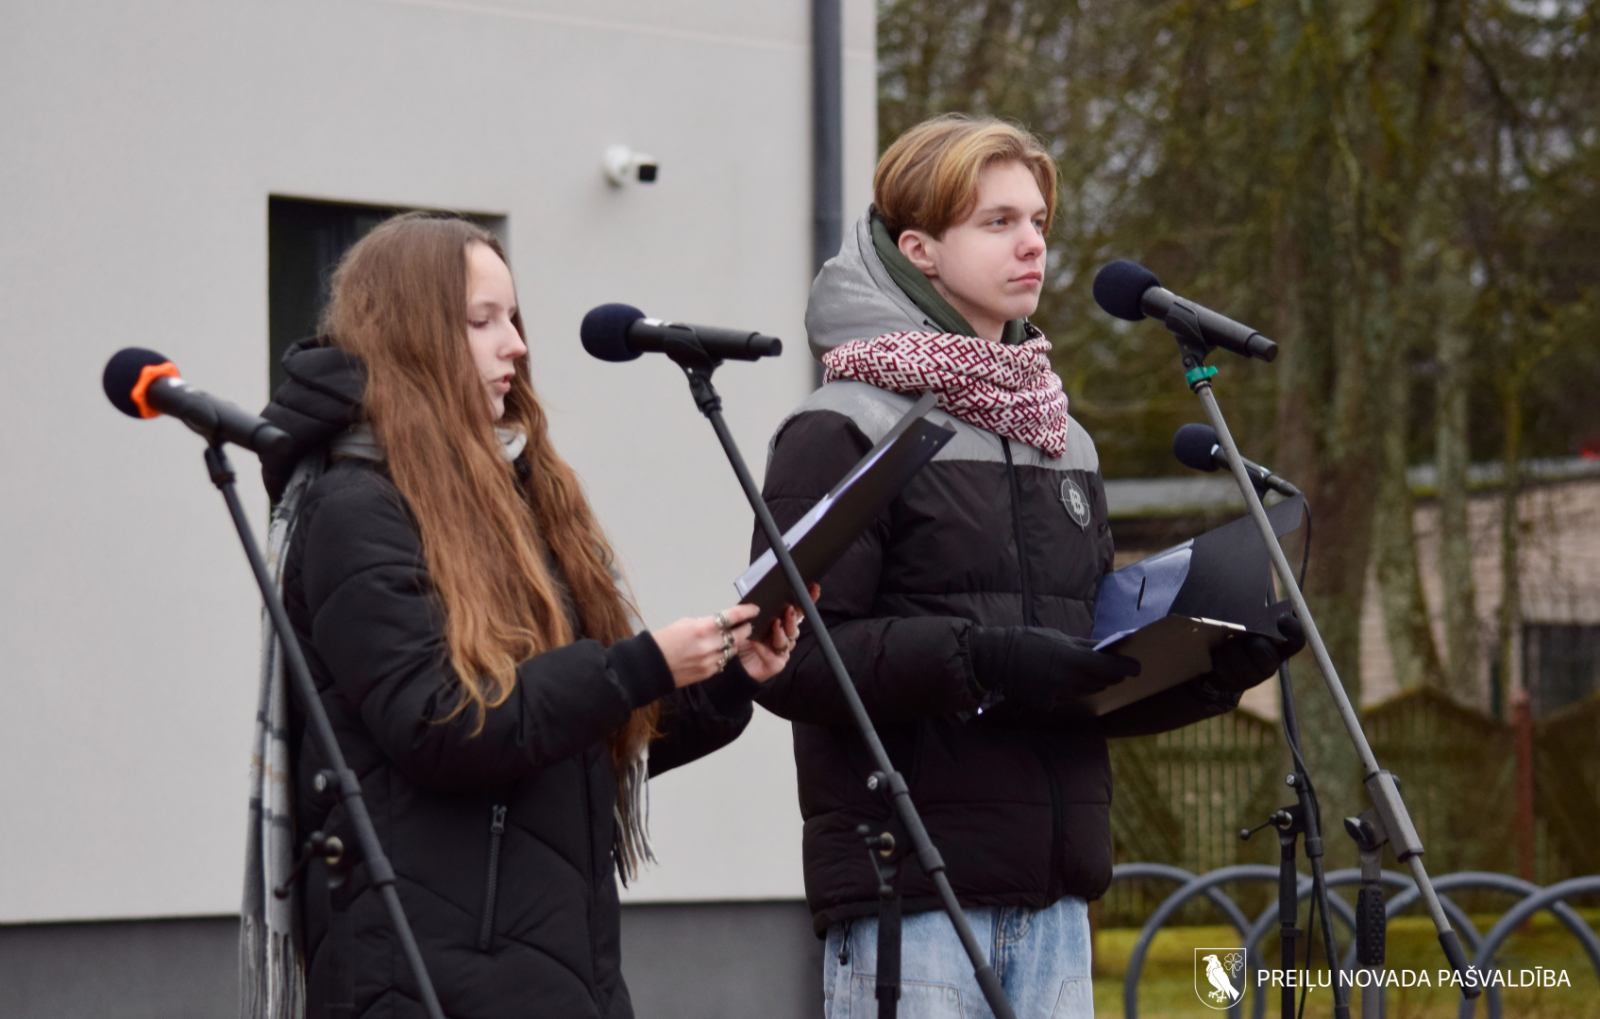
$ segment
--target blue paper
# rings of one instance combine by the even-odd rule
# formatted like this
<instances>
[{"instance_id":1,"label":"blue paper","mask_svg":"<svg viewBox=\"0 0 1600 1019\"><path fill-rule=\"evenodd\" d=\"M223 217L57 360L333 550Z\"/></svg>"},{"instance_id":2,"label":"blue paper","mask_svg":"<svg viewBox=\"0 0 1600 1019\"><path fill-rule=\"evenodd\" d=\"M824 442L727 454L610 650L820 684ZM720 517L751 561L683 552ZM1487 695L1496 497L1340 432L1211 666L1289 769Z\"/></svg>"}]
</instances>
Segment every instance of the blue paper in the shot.
<instances>
[{"instance_id":1,"label":"blue paper","mask_svg":"<svg viewBox=\"0 0 1600 1019\"><path fill-rule=\"evenodd\" d=\"M1092 637L1101 649L1128 634L1167 616L1176 597L1189 573L1193 541L1188 541L1107 575L1103 580L1097 599Z\"/></svg>"}]
</instances>

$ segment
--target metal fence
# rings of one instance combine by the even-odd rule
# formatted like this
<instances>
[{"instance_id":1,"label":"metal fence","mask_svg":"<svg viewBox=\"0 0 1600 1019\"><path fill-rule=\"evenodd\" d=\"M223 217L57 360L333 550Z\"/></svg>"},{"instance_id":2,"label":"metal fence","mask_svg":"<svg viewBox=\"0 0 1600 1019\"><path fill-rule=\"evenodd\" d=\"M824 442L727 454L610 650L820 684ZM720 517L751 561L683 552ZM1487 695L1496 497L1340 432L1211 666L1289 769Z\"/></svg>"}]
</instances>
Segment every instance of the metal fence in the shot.
<instances>
[{"instance_id":1,"label":"metal fence","mask_svg":"<svg viewBox=\"0 0 1600 1019\"><path fill-rule=\"evenodd\" d=\"M1241 709L1167 734L1113 741L1111 751L1116 787L1113 828L1117 861L1159 862L1197 874L1235 865L1275 863L1276 839L1240 843L1238 829L1255 826L1293 798L1282 782L1290 764L1279 724ZM1517 839L1507 836L1516 815L1515 733L1511 725L1460 705L1438 692L1423 687L1362 711L1362 722L1379 762L1402 779L1405 800L1426 846L1430 873L1517 871ZM1547 885L1600 870L1600 697L1595 695L1533 722L1534 882ZM1165 891L1140 881L1115 884L1098 909L1102 926L1139 926L1165 897ZM1340 830L1340 817L1323 817L1332 865L1355 856ZM1172 918L1177 923L1214 922L1215 912L1193 902ZM1271 896L1265 888L1240 889L1241 907L1256 912ZM1477 901L1469 892L1465 904L1471 909Z\"/></svg>"},{"instance_id":2,"label":"metal fence","mask_svg":"<svg viewBox=\"0 0 1600 1019\"><path fill-rule=\"evenodd\" d=\"M1434 878L1434 886L1476 969L1488 972L1509 935L1541 909L1549 911L1577 940L1600 978L1600 938L1566 900L1600 893L1600 875L1572 878L1544 888L1510 875L1482 872L1460 872ZM1245 956L1244 985L1250 991L1228 1009L1230 1019L1240 1019L1245 999L1250 998L1253 1019L1263 1019L1271 989L1261 990L1251 976L1261 943L1277 925L1276 903L1254 914L1241 908L1221 887L1247 887L1251 881L1273 888L1279 876L1276 866L1233 865L1198 876L1168 865L1134 863L1117 866L1112 883L1161 881L1181 885L1162 900L1144 923L1124 974L1124 1019L1137 1019L1139 988L1145 957L1159 929L1190 907L1208 906L1214 920L1219 914L1238 934ZM1448 894L1477 890L1515 894L1522 898L1483 934ZM1387 896L1386 916L1390 919L1416 903L1420 893L1408 875L1385 870L1382 883L1400 893ZM1340 896L1329 894L1330 910L1349 932L1354 928L1354 911ZM1326 875L1330 890L1361 883L1360 870L1347 868ZM1490 1019L1502 1017L1499 988L1491 986L1483 995ZM1349 941L1339 969L1351 972L1355 967L1355 946ZM1473 1019L1477 1001L1462 997L1458 1019ZM1297 892L1301 902L1312 893L1311 878L1301 875Z\"/></svg>"}]
</instances>

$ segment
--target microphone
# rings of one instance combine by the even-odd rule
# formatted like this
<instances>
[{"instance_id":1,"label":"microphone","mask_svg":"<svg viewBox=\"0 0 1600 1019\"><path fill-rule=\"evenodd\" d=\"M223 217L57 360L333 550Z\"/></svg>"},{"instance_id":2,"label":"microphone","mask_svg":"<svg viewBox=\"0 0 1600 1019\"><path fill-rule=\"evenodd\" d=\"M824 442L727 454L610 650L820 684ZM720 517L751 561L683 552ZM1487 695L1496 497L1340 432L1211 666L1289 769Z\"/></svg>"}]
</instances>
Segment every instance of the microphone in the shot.
<instances>
[{"instance_id":1,"label":"microphone","mask_svg":"<svg viewBox=\"0 0 1600 1019\"><path fill-rule=\"evenodd\" d=\"M755 332L668 322L647 317L639 309L623 304L612 303L599 306L588 312L583 320L580 332L584 347L592 355L602 360L616 362L633 360L645 352L664 352L672 355L674 348L694 349L694 339L709 356L717 359L755 361L768 356L778 356L782 350L781 340Z\"/></svg>"},{"instance_id":2,"label":"microphone","mask_svg":"<svg viewBox=\"0 0 1600 1019\"><path fill-rule=\"evenodd\" d=\"M1219 444L1215 430L1207 424L1191 423L1180 427L1173 439L1173 453L1180 462L1193 469L1209 472L1228 468L1226 456ZM1240 457L1259 494L1271 489L1286 497L1301 495L1300 490L1294 485L1265 467Z\"/></svg>"},{"instance_id":3,"label":"microphone","mask_svg":"<svg viewBox=\"0 0 1600 1019\"><path fill-rule=\"evenodd\" d=\"M176 366L163 355L146 349L130 347L117 352L107 363L103 376L103 388L112 405L134 418L150 418L163 414L178 418L196 432L213 442L222 441L233 443L265 457L289 455L293 444L292 436L258 416L251 414L234 404L206 394L183 381Z\"/></svg>"},{"instance_id":4,"label":"microphone","mask_svg":"<svg viewBox=\"0 0 1600 1019\"><path fill-rule=\"evenodd\" d=\"M1174 312L1188 316L1197 327L1202 340L1212 347L1221 347L1237 354L1270 362L1277 356L1277 345L1254 329L1195 303L1186 300L1161 287L1159 279L1145 267L1125 259L1107 263L1097 274L1093 286L1094 299L1107 314L1129 321L1139 321L1148 316L1166 321Z\"/></svg>"}]
</instances>

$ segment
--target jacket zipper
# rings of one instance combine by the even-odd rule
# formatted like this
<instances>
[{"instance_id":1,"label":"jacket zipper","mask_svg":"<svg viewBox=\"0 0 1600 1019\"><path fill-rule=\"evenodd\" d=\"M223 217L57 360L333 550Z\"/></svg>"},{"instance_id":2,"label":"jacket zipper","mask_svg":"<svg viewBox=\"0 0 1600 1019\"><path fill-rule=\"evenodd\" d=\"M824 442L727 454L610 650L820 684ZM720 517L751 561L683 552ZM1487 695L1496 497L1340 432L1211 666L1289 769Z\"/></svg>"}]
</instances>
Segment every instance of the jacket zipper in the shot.
<instances>
[{"instance_id":1,"label":"jacket zipper","mask_svg":"<svg viewBox=\"0 0 1600 1019\"><path fill-rule=\"evenodd\" d=\"M498 864L501 840L505 830L506 805L493 805L492 810L485 901L477 946L479 952L488 952L491 943L498 879Z\"/></svg>"},{"instance_id":2,"label":"jacket zipper","mask_svg":"<svg viewBox=\"0 0 1600 1019\"><path fill-rule=\"evenodd\" d=\"M1016 472L1008 439L1000 437L1006 464L1012 507L1014 534L1019 566L1024 626L1035 626L1029 567L1023 532L1020 485Z\"/></svg>"},{"instance_id":3,"label":"jacket zipper","mask_svg":"<svg viewBox=\"0 0 1600 1019\"><path fill-rule=\"evenodd\" d=\"M592 907L595 883L598 879L601 866L597 861L594 825L597 815L594 806L594 797L590 767L590 756L586 755L581 762L585 810L585 832L588 851L585 864L588 881L588 900ZM613 843L616 837L614 832Z\"/></svg>"},{"instance_id":4,"label":"jacket zipper","mask_svg":"<svg viewBox=\"0 0 1600 1019\"><path fill-rule=\"evenodd\" d=\"M919 778L924 755L924 746L928 727L924 725L917 725L913 733L913 750L911 763L905 777L910 788L914 788ZM897 816L892 806L889 814L891 818Z\"/></svg>"},{"instance_id":5,"label":"jacket zipper","mask_svg":"<svg viewBox=\"0 0 1600 1019\"><path fill-rule=\"evenodd\" d=\"M616 866L614 845L617 834L614 827L609 870L596 857L595 826L600 815L595 808L592 780L592 763L598 755L610 752L603 744L578 758L583 783L585 820L583 825L587 839L588 855L586 860L587 882L585 898L586 924L590 934L591 972L597 973L601 971L599 950L597 944L595 918L596 887L603 871L608 879ZM592 999L603 1010L600 985L597 980L590 989Z\"/></svg>"},{"instance_id":6,"label":"jacket zipper","mask_svg":"<svg viewBox=\"0 0 1600 1019\"><path fill-rule=\"evenodd\" d=\"M1020 572L1024 625L1033 626L1035 622L1026 544L1023 532L1020 486L1008 439L1001 437L1005 459L1012 506L1014 532ZM1049 756L1043 746L1035 742L1034 749L1045 775L1050 796L1052 817L1050 858L1056 862L1057 873L1053 873L1048 878L1048 894L1053 897L1057 894L1057 874L1065 871L1065 848L1063 842L1063 807L1061 790Z\"/></svg>"},{"instance_id":7,"label":"jacket zipper","mask_svg":"<svg viewBox=\"0 0 1600 1019\"><path fill-rule=\"evenodd\" d=\"M1059 876L1064 874L1066 869L1062 797L1058 780L1047 752L1042 746L1036 743L1034 749L1044 771L1051 800L1052 814L1051 847L1050 857L1056 865L1056 871L1047 877L1047 895L1053 899L1061 894Z\"/></svg>"}]
</instances>

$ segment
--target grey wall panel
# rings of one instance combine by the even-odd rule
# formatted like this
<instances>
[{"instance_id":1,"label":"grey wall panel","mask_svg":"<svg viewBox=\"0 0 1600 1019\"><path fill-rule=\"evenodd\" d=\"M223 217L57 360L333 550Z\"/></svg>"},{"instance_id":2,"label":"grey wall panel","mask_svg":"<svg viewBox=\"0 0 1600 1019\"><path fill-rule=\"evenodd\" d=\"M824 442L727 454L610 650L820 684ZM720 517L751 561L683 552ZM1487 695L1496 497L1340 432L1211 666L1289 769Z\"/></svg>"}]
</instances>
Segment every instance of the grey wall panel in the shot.
<instances>
[{"instance_id":1,"label":"grey wall panel","mask_svg":"<svg viewBox=\"0 0 1600 1019\"><path fill-rule=\"evenodd\" d=\"M639 1019L816 1019L822 1015L822 941L813 935L810 914L803 902L750 902L738 903L655 904L626 907L623 912L623 967Z\"/></svg>"},{"instance_id":2,"label":"grey wall panel","mask_svg":"<svg viewBox=\"0 0 1600 1019\"><path fill-rule=\"evenodd\" d=\"M557 444L583 477L652 626L726 607L747 557L751 515L679 373L660 357L604 366L583 354L575 331L585 309L623 299L658 315L760 329L788 340L790 353L771 365L730 365L718 374L730 424L759 474L768 433L811 388L802 327L810 261L808 21L805 1L662 4L638 0L149 0L58 0L6 6L0 57L0 340L12 376L29 380L0 409L0 692L0 814L15 831L111 835L0 839L0 923L219 914L237 908L259 629L256 596L194 436L171 422L134 423L111 410L98 388L104 360L122 345L147 346L171 355L196 385L249 406L267 397L267 203L269 194L504 214L539 387ZM629 894L648 900L772 899L799 895L798 825L788 728L765 714L744 741L663 781L653 802L660 866ZM872 2L846 0L846 215L864 206L873 157ZM617 190L602 179L601 152L619 142L661 158L658 184ZM249 454L236 454L244 501L259 521L265 502Z\"/></svg>"},{"instance_id":3,"label":"grey wall panel","mask_svg":"<svg viewBox=\"0 0 1600 1019\"><path fill-rule=\"evenodd\" d=\"M211 1019L238 1014L237 948L238 920L234 917L124 922L0 926L0 1018L11 1019Z\"/></svg>"},{"instance_id":4,"label":"grey wall panel","mask_svg":"<svg viewBox=\"0 0 1600 1019\"><path fill-rule=\"evenodd\" d=\"M213 1019L237 1014L237 917L213 917L164 920L0 926L0 1019ZM821 942L812 935L809 913L799 901L638 905L623 909L623 960L638 1019L814 1019L821 1014Z\"/></svg>"}]
</instances>

